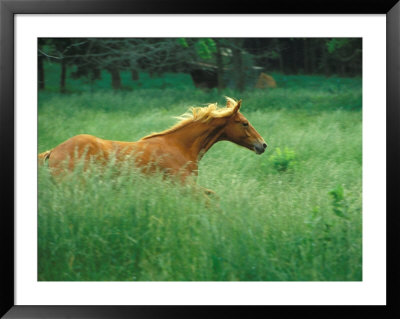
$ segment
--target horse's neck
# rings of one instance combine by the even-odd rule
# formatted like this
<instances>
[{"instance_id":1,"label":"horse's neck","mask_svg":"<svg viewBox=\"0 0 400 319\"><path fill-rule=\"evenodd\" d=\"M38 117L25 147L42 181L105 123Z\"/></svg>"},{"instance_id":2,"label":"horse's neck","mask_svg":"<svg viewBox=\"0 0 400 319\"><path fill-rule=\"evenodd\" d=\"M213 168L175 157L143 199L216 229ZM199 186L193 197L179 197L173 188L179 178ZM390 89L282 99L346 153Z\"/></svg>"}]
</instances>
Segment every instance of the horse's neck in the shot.
<instances>
[{"instance_id":1,"label":"horse's neck","mask_svg":"<svg viewBox=\"0 0 400 319\"><path fill-rule=\"evenodd\" d=\"M186 125L182 127L175 131L165 135L165 138L170 140L170 142L181 146L182 150L184 150L192 159L196 161L201 159L201 158L211 147L214 144L218 141L222 133L223 129L222 123L211 123L213 124L205 123L194 122Z\"/></svg>"}]
</instances>

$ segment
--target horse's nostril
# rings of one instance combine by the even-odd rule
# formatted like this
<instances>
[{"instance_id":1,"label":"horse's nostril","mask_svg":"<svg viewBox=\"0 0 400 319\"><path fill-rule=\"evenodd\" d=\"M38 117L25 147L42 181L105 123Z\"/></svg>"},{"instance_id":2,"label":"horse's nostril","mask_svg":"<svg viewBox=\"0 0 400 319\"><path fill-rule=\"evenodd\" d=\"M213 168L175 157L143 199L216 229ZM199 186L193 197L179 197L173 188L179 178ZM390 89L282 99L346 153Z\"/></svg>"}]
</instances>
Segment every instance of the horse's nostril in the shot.
<instances>
[{"instance_id":1,"label":"horse's nostril","mask_svg":"<svg viewBox=\"0 0 400 319\"><path fill-rule=\"evenodd\" d=\"M263 148L266 149L267 148L267 144L265 143L263 143Z\"/></svg>"}]
</instances>

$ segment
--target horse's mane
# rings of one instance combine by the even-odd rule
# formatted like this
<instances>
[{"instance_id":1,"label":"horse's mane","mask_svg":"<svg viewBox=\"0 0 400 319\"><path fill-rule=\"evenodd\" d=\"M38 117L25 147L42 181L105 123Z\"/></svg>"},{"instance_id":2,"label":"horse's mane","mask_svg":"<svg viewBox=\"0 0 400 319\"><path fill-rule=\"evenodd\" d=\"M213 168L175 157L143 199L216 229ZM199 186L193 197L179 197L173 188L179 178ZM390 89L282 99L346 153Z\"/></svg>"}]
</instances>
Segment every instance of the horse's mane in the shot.
<instances>
[{"instance_id":1,"label":"horse's mane","mask_svg":"<svg viewBox=\"0 0 400 319\"><path fill-rule=\"evenodd\" d=\"M164 135L173 132L182 127L190 123L197 122L207 123L216 118L220 118L232 116L234 109L238 102L232 98L226 97L227 103L227 107L219 108L217 103L211 103L204 107L190 107L189 111L180 116L176 117L179 121L174 125L170 128L161 132L153 133L142 138L143 139L147 139L152 137Z\"/></svg>"}]
</instances>

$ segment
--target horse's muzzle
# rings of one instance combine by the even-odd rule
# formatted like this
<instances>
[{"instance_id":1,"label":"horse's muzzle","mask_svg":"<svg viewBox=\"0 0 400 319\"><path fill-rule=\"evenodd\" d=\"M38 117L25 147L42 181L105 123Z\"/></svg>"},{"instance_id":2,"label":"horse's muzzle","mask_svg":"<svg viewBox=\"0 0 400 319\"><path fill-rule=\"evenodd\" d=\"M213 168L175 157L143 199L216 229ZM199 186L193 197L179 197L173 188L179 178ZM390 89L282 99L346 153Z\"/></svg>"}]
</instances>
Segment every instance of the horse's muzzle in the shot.
<instances>
[{"instance_id":1,"label":"horse's muzzle","mask_svg":"<svg viewBox=\"0 0 400 319\"><path fill-rule=\"evenodd\" d=\"M267 145L264 141L263 143L259 143L255 144L254 149L257 155L258 154L262 154L265 150L267 147Z\"/></svg>"}]
</instances>

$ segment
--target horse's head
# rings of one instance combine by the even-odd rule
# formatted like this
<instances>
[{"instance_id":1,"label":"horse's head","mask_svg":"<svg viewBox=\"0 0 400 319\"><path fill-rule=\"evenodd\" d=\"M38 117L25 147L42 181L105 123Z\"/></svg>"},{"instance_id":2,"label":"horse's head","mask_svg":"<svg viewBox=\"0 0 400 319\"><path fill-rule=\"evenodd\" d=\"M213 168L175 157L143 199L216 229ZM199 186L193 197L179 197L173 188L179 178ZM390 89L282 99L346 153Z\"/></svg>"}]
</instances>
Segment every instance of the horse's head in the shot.
<instances>
[{"instance_id":1,"label":"horse's head","mask_svg":"<svg viewBox=\"0 0 400 319\"><path fill-rule=\"evenodd\" d=\"M239 112L241 104L241 100L237 101L227 98L227 108L233 108L233 113L228 117L227 121L222 138L233 142L249 149L256 152L256 154L262 154L267 147L267 145L263 138L260 135L244 116Z\"/></svg>"}]
</instances>

